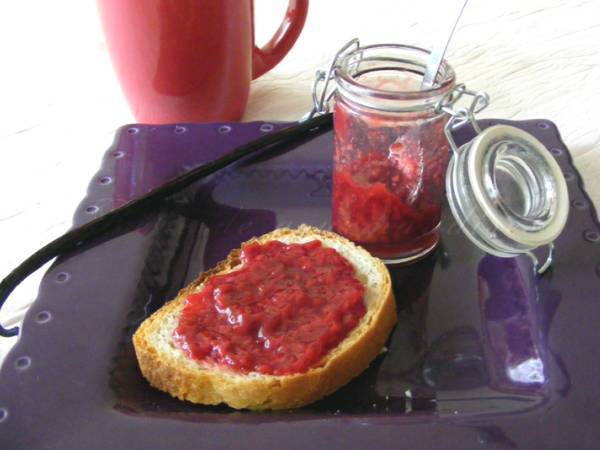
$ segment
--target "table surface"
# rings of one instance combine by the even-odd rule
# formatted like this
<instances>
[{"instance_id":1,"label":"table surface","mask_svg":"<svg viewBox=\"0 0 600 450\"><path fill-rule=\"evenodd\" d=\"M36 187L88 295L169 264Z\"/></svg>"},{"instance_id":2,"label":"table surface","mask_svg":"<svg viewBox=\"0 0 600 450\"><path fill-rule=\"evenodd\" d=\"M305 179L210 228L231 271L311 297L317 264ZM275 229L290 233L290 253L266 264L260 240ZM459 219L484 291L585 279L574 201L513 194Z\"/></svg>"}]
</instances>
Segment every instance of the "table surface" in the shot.
<instances>
[{"instance_id":1,"label":"table surface","mask_svg":"<svg viewBox=\"0 0 600 450\"><path fill-rule=\"evenodd\" d=\"M4 63L0 76L0 168L0 251L0 277L6 274L37 249L65 232L71 225L72 214L119 126L135 121L124 100L110 63L93 1L63 2L3 2L0 6L0 54ZM460 80L472 89L487 90L493 102L482 116L521 120L545 117L557 124L597 210L600 205L600 90L597 85L600 80L600 4L593 0L509 0L502 2L470 2L447 55ZM310 89L315 69L325 66L339 46L357 36L363 44L398 42L430 47L447 24L451 10L440 9L441 2L414 2L405 10L394 0L363 2L312 2L304 32L288 56L273 70L254 82L244 120L295 120L310 108ZM24 282L10 298L0 317L5 327L17 325L36 296L43 269ZM265 43L283 15L286 1L255 0L257 43ZM0 362L17 339L0 339ZM444 2L445 8L456 8L456 2Z\"/></svg>"}]
</instances>

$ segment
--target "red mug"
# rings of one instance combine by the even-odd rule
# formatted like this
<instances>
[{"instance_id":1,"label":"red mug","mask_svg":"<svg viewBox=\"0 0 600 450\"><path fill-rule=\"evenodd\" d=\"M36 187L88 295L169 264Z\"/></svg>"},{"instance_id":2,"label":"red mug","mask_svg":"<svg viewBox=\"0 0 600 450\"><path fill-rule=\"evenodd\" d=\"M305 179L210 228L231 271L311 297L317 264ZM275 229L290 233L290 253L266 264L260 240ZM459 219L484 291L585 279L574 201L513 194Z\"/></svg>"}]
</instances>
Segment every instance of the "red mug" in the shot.
<instances>
[{"instance_id":1,"label":"red mug","mask_svg":"<svg viewBox=\"0 0 600 450\"><path fill-rule=\"evenodd\" d=\"M125 95L134 115L138 121L146 123L161 123L223 121L236 121L242 117L248 98L250 82L275 66L290 50L302 30L308 10L308 0L290 0L285 18L273 37L262 49L254 44L253 0L97 0L99 11L111 57Z\"/></svg>"}]
</instances>

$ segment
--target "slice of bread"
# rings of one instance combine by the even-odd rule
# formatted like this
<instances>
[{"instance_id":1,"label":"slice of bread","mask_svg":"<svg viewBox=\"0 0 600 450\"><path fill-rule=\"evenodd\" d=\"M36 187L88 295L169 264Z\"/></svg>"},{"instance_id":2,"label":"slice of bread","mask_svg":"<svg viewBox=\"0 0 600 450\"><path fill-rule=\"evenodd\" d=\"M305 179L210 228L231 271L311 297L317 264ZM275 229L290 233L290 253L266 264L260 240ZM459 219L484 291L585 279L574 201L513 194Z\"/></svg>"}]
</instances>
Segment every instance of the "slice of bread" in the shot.
<instances>
[{"instance_id":1,"label":"slice of bread","mask_svg":"<svg viewBox=\"0 0 600 450\"><path fill-rule=\"evenodd\" d=\"M263 409L283 409L299 407L317 400L333 392L361 373L381 351L396 321L396 310L389 274L384 264L365 250L336 234L307 226L302 226L296 229L279 229L249 241L262 243L277 239L285 244L320 240L323 245L333 248L354 266L357 278L364 284L366 312L358 324L338 346L325 355L318 365L303 373L287 375L266 375L252 372L247 374L232 371L225 367L204 364L200 361L189 358L174 343L173 336L187 296L202 289L204 281L212 275L233 271L241 267L239 248L232 251L227 259L205 273L181 291L175 299L169 302L142 323L132 338L141 372L151 385L180 399L210 405L225 403L234 408Z\"/></svg>"}]
</instances>

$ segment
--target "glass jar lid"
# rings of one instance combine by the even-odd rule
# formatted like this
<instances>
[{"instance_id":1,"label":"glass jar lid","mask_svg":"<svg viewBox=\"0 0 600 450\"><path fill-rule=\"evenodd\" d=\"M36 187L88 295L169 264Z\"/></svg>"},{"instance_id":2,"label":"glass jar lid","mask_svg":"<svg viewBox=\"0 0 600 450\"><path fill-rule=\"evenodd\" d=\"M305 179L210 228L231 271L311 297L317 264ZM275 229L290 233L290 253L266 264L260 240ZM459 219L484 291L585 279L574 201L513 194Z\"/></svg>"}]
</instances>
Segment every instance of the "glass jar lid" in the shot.
<instances>
[{"instance_id":1,"label":"glass jar lid","mask_svg":"<svg viewBox=\"0 0 600 450\"><path fill-rule=\"evenodd\" d=\"M476 245L487 252L499 256L513 256L520 253L529 253L535 248L552 243L564 228L568 214L568 195L566 183L558 165L544 145L530 134L511 126L499 125L482 130L476 138L460 147L450 162L446 179L447 195L451 209L459 225L467 237Z\"/></svg>"}]
</instances>

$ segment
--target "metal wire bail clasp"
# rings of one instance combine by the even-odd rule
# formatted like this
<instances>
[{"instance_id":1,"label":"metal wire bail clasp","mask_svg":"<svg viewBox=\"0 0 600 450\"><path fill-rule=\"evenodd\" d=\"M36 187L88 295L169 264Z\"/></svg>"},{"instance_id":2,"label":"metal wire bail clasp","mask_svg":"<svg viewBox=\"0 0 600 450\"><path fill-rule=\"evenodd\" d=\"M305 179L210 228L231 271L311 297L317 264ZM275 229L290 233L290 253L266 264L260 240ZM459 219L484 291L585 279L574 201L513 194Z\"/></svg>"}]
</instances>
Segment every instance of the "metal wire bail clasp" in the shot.
<instances>
[{"instance_id":1,"label":"metal wire bail clasp","mask_svg":"<svg viewBox=\"0 0 600 450\"><path fill-rule=\"evenodd\" d=\"M341 58L347 54L360 48L360 42L358 38L354 38L347 43L336 53L331 62L327 71L320 69L316 71L315 78L312 87L312 96L313 106L311 111L302 118L302 121L307 120L317 115L328 112L329 103L335 92L335 88L331 88L330 82L334 77L334 71Z\"/></svg>"},{"instance_id":2,"label":"metal wire bail clasp","mask_svg":"<svg viewBox=\"0 0 600 450\"><path fill-rule=\"evenodd\" d=\"M457 129L467 123L471 124L477 134L481 133L481 129L478 124L475 116L489 105L489 95L485 92L468 90L464 84L459 84L440 99L436 105L435 110L439 113L445 113L449 115L450 119L446 124L444 128L444 132L447 139L454 154L458 154L459 149L451 132ZM472 97L471 104L467 107L460 107L456 108L457 103L465 96Z\"/></svg>"}]
</instances>

